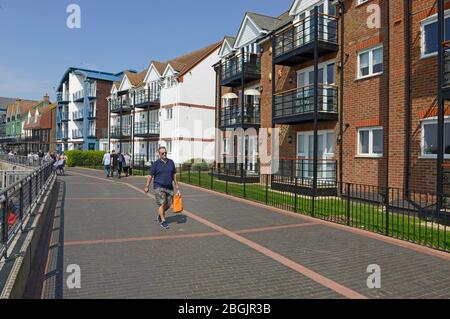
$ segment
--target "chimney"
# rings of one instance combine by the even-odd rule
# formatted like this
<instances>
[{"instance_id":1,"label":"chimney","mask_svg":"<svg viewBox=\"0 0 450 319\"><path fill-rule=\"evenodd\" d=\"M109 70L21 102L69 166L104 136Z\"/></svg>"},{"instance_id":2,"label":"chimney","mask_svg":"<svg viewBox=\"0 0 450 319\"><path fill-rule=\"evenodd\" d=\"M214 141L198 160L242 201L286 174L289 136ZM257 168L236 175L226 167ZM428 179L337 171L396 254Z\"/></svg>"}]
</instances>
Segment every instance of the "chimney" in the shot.
<instances>
[{"instance_id":1,"label":"chimney","mask_svg":"<svg viewBox=\"0 0 450 319\"><path fill-rule=\"evenodd\" d=\"M43 98L43 102L47 104L51 103L50 102L49 96L48 93L46 93Z\"/></svg>"}]
</instances>

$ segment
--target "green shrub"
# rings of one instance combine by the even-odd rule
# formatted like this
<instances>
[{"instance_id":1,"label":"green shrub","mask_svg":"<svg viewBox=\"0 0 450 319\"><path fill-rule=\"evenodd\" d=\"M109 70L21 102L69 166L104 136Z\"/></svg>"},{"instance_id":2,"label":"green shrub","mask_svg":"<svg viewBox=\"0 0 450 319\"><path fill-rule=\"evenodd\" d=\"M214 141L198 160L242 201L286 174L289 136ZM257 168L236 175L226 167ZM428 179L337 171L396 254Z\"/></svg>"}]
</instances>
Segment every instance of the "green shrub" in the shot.
<instances>
[{"instance_id":1,"label":"green shrub","mask_svg":"<svg viewBox=\"0 0 450 319\"><path fill-rule=\"evenodd\" d=\"M73 150L71 151L64 151L68 158L67 165L69 167L76 167L74 166L83 167L90 167L101 166L102 164L103 157L105 153L104 151L87 151Z\"/></svg>"},{"instance_id":2,"label":"green shrub","mask_svg":"<svg viewBox=\"0 0 450 319\"><path fill-rule=\"evenodd\" d=\"M211 164L206 161L206 160L198 158L194 158L196 159L191 159L182 163L182 170L188 170L190 169L194 171L198 171L200 168L200 171L206 171L210 170L211 166Z\"/></svg>"}]
</instances>

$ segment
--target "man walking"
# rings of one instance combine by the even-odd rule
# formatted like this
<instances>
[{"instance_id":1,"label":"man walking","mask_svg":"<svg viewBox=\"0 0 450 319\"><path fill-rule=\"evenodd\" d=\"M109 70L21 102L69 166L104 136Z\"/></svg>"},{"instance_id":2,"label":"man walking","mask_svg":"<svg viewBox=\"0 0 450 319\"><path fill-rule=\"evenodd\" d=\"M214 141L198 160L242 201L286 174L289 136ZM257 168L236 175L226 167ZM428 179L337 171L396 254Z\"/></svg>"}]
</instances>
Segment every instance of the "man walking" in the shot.
<instances>
[{"instance_id":1,"label":"man walking","mask_svg":"<svg viewBox=\"0 0 450 319\"><path fill-rule=\"evenodd\" d=\"M102 162L102 163L104 167L104 171L107 178L111 177L110 176L110 172L111 156L109 152L106 152L104 155Z\"/></svg>"},{"instance_id":2,"label":"man walking","mask_svg":"<svg viewBox=\"0 0 450 319\"><path fill-rule=\"evenodd\" d=\"M173 161L167 158L167 149L164 147L160 147L159 150L160 159L154 162L151 168L144 191L148 193L151 182L153 181L153 187L155 191L155 195L156 203L159 208L158 222L160 222L161 227L165 229L169 229L169 225L166 221L165 215L166 211L170 208L173 202L174 190L173 183L175 186L178 194L180 194L175 165Z\"/></svg>"}]
</instances>

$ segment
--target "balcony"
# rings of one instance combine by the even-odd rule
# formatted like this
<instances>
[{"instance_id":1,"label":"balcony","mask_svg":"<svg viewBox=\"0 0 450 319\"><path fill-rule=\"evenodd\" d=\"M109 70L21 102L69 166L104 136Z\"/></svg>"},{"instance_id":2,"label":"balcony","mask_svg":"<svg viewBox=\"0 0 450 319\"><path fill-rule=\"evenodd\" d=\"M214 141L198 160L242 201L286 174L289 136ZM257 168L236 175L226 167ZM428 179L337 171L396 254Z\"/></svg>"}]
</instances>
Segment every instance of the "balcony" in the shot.
<instances>
[{"instance_id":1,"label":"balcony","mask_svg":"<svg viewBox=\"0 0 450 319\"><path fill-rule=\"evenodd\" d=\"M77 130L72 130L72 139L82 139L83 137L83 133L81 129L75 129Z\"/></svg>"},{"instance_id":2,"label":"balcony","mask_svg":"<svg viewBox=\"0 0 450 319\"><path fill-rule=\"evenodd\" d=\"M253 104L245 104L243 107L239 105L232 105L221 108L220 113L220 120L219 127L223 129L226 128L237 128L241 127L245 129L252 127L258 128L260 125L260 106L258 102Z\"/></svg>"},{"instance_id":3,"label":"balcony","mask_svg":"<svg viewBox=\"0 0 450 319\"><path fill-rule=\"evenodd\" d=\"M88 118L89 120L93 120L96 119L96 111L94 110L90 110L88 114Z\"/></svg>"},{"instance_id":4,"label":"balcony","mask_svg":"<svg viewBox=\"0 0 450 319\"><path fill-rule=\"evenodd\" d=\"M58 104L65 104L69 103L69 94L65 93L64 95L62 92L58 92L60 93L57 93L57 100Z\"/></svg>"},{"instance_id":5,"label":"balcony","mask_svg":"<svg viewBox=\"0 0 450 319\"><path fill-rule=\"evenodd\" d=\"M68 122L69 120L69 113L67 112L61 112L60 117L61 121L64 122Z\"/></svg>"},{"instance_id":6,"label":"balcony","mask_svg":"<svg viewBox=\"0 0 450 319\"><path fill-rule=\"evenodd\" d=\"M118 100L112 100L110 104L111 113L123 113L130 112L132 108L129 100L128 99L124 100L116 99Z\"/></svg>"},{"instance_id":7,"label":"balcony","mask_svg":"<svg viewBox=\"0 0 450 319\"><path fill-rule=\"evenodd\" d=\"M97 132L95 128L89 128L88 133L88 138L92 138L93 139L97 138L97 136L96 132Z\"/></svg>"},{"instance_id":8,"label":"balcony","mask_svg":"<svg viewBox=\"0 0 450 319\"><path fill-rule=\"evenodd\" d=\"M334 52L338 52L339 48L338 42L337 17L317 12L275 35L273 63L279 65L294 66L314 59L314 54L316 42L319 56ZM317 24L318 28L314 28Z\"/></svg>"},{"instance_id":9,"label":"balcony","mask_svg":"<svg viewBox=\"0 0 450 319\"><path fill-rule=\"evenodd\" d=\"M260 168L259 161L256 157L254 158L248 158L239 163L235 159L231 159L232 163L228 163L227 161L230 161L230 158L224 159L224 163L218 163L216 167L215 174L219 180L226 181L234 183L260 183Z\"/></svg>"},{"instance_id":10,"label":"balcony","mask_svg":"<svg viewBox=\"0 0 450 319\"><path fill-rule=\"evenodd\" d=\"M259 80L261 77L261 66L260 59L257 54L247 53L242 54L237 54L232 57L227 59L221 63L220 72L220 85L230 87L237 87L242 85L242 79L245 84L252 81Z\"/></svg>"},{"instance_id":11,"label":"balcony","mask_svg":"<svg viewBox=\"0 0 450 319\"><path fill-rule=\"evenodd\" d=\"M298 124L314 120L314 85L309 85L303 87L276 94L274 96L274 101L273 120L274 124ZM336 85L319 84L318 93L317 116L319 121L334 121L338 120L338 89Z\"/></svg>"},{"instance_id":12,"label":"balcony","mask_svg":"<svg viewBox=\"0 0 450 319\"><path fill-rule=\"evenodd\" d=\"M135 124L134 131L134 135L137 137L155 137L159 136L160 132L160 123L152 123L140 122L136 122Z\"/></svg>"},{"instance_id":13,"label":"balcony","mask_svg":"<svg viewBox=\"0 0 450 319\"><path fill-rule=\"evenodd\" d=\"M149 154L148 158L146 154L135 154L133 158L134 160L134 165L139 167L140 166L146 166L146 164L154 162L158 159L158 155L156 154Z\"/></svg>"},{"instance_id":14,"label":"balcony","mask_svg":"<svg viewBox=\"0 0 450 319\"><path fill-rule=\"evenodd\" d=\"M443 88L444 98L448 100L449 98L450 100L450 41L445 41L443 45L444 47L444 68L443 73L444 71L443 78L443 85L442 83Z\"/></svg>"},{"instance_id":15,"label":"balcony","mask_svg":"<svg viewBox=\"0 0 450 319\"><path fill-rule=\"evenodd\" d=\"M146 108L155 107L159 108L160 104L160 92L151 91L145 90L146 91L136 92L134 99L134 106L137 108Z\"/></svg>"},{"instance_id":16,"label":"balcony","mask_svg":"<svg viewBox=\"0 0 450 319\"><path fill-rule=\"evenodd\" d=\"M73 121L82 121L84 120L83 113L82 111L77 111L72 113L72 117Z\"/></svg>"},{"instance_id":17,"label":"balcony","mask_svg":"<svg viewBox=\"0 0 450 319\"><path fill-rule=\"evenodd\" d=\"M78 91L73 94L73 101L76 102L83 102L84 100L84 91L83 89Z\"/></svg>"},{"instance_id":18,"label":"balcony","mask_svg":"<svg viewBox=\"0 0 450 319\"><path fill-rule=\"evenodd\" d=\"M124 125L121 129L119 124L115 126L111 126L110 131L110 137L114 139L129 139L131 136L131 125Z\"/></svg>"},{"instance_id":19,"label":"balcony","mask_svg":"<svg viewBox=\"0 0 450 319\"><path fill-rule=\"evenodd\" d=\"M286 191L294 193L309 195L313 195L313 177L314 163L313 159L292 159L288 160L280 160L279 163L278 172L272 175L272 180L271 184L273 189L281 191ZM337 161L332 159L318 159L317 176L317 190L316 195L321 196L337 196L337 181L336 177L337 167Z\"/></svg>"}]
</instances>

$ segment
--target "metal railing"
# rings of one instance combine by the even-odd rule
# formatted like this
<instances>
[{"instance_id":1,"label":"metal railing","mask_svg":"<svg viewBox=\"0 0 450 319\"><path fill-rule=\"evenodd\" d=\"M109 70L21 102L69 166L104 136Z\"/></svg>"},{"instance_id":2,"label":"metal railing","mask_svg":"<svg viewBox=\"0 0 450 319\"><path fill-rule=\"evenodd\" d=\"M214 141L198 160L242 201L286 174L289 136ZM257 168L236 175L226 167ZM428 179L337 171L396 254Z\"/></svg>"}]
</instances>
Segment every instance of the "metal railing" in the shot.
<instances>
[{"instance_id":1,"label":"metal railing","mask_svg":"<svg viewBox=\"0 0 450 319\"><path fill-rule=\"evenodd\" d=\"M158 91L151 91L146 90L142 91L136 92L134 99L134 105L137 106L143 105L149 103L158 103L160 100L160 92Z\"/></svg>"},{"instance_id":2,"label":"metal railing","mask_svg":"<svg viewBox=\"0 0 450 319\"><path fill-rule=\"evenodd\" d=\"M42 166L45 162L41 157L40 159L37 155L31 156L9 155L0 155L0 161L6 162L12 164L19 165L22 167L37 167Z\"/></svg>"},{"instance_id":3,"label":"metal railing","mask_svg":"<svg viewBox=\"0 0 450 319\"><path fill-rule=\"evenodd\" d=\"M72 139L79 139L83 138L83 131L80 129L74 129L76 130L72 130Z\"/></svg>"},{"instance_id":4,"label":"metal railing","mask_svg":"<svg viewBox=\"0 0 450 319\"><path fill-rule=\"evenodd\" d=\"M444 45L444 77L443 86L446 87L450 86L450 41L446 41L443 45Z\"/></svg>"},{"instance_id":5,"label":"metal railing","mask_svg":"<svg viewBox=\"0 0 450 319\"><path fill-rule=\"evenodd\" d=\"M301 20L295 24L275 35L275 45L274 56L275 58L313 42L317 40L330 43L337 44L338 42L338 34L337 25L338 17L329 15L322 13L313 13L308 17ZM318 27L316 40L315 27L316 23Z\"/></svg>"},{"instance_id":6,"label":"metal railing","mask_svg":"<svg viewBox=\"0 0 450 319\"><path fill-rule=\"evenodd\" d=\"M69 113L67 112L61 112L60 115L60 120L63 121L69 121Z\"/></svg>"},{"instance_id":7,"label":"metal railing","mask_svg":"<svg viewBox=\"0 0 450 319\"><path fill-rule=\"evenodd\" d=\"M273 176L272 182L278 183L312 188L314 179L314 159L289 159L279 161L278 171ZM333 159L317 159L317 188L337 188L337 161Z\"/></svg>"},{"instance_id":8,"label":"metal railing","mask_svg":"<svg viewBox=\"0 0 450 319\"><path fill-rule=\"evenodd\" d=\"M258 102L253 104L245 104L244 106L236 105L228 106L221 108L220 113L220 126L224 126L241 125L245 124L250 125L260 125L260 106Z\"/></svg>"},{"instance_id":9,"label":"metal railing","mask_svg":"<svg viewBox=\"0 0 450 319\"><path fill-rule=\"evenodd\" d=\"M6 171L0 171L0 190L8 187L16 183L31 173L30 172L29 170L8 170Z\"/></svg>"},{"instance_id":10,"label":"metal railing","mask_svg":"<svg viewBox=\"0 0 450 319\"><path fill-rule=\"evenodd\" d=\"M110 136L114 138L131 137L131 125L123 125L121 129L119 124L115 126L111 126L110 131Z\"/></svg>"},{"instance_id":11,"label":"metal railing","mask_svg":"<svg viewBox=\"0 0 450 319\"><path fill-rule=\"evenodd\" d=\"M75 121L83 120L84 119L83 114L83 112L81 111L75 111L77 112L73 112L72 115L72 119Z\"/></svg>"},{"instance_id":12,"label":"metal railing","mask_svg":"<svg viewBox=\"0 0 450 319\"><path fill-rule=\"evenodd\" d=\"M68 93L62 94L64 93L61 92L57 93L57 102L62 103L71 101L70 100L69 95Z\"/></svg>"},{"instance_id":13,"label":"metal railing","mask_svg":"<svg viewBox=\"0 0 450 319\"><path fill-rule=\"evenodd\" d=\"M314 85L309 85L280 93L274 94L274 118L280 117L300 115L314 112L314 99L315 101ZM318 103L317 108L318 112L331 113L338 113L338 90L337 85L319 84L318 91Z\"/></svg>"},{"instance_id":14,"label":"metal railing","mask_svg":"<svg viewBox=\"0 0 450 319\"><path fill-rule=\"evenodd\" d=\"M207 168L203 166L187 165L180 165L177 170L180 181L282 209L349 226L430 247L439 250L450 252L450 211L443 209L437 210L437 195L423 192L410 192L406 194L403 189L331 181L331 185L324 182L323 187L333 186L336 191L327 193L319 188L318 193L312 193L309 184L301 184L305 176L304 171L310 172L310 168L300 169L297 160L293 165L285 163L279 174L266 175L261 173L258 179L234 179L236 175L240 176L240 170L234 171L233 167L221 171L221 175L217 175L217 167ZM277 175L289 180L291 187L280 188L276 185ZM249 176L249 172L245 171L243 176ZM259 171L263 173L262 164Z\"/></svg>"},{"instance_id":15,"label":"metal railing","mask_svg":"<svg viewBox=\"0 0 450 319\"><path fill-rule=\"evenodd\" d=\"M8 257L8 249L11 243L19 231L23 231L24 224L32 214L33 210L40 201L41 197L47 190L54 172L52 162L42 162L40 166L21 179L17 181L8 187L0 191L0 257Z\"/></svg>"},{"instance_id":16,"label":"metal railing","mask_svg":"<svg viewBox=\"0 0 450 319\"><path fill-rule=\"evenodd\" d=\"M245 72L246 74L261 75L261 67L260 58L257 54L251 53L237 53L237 54L221 62L221 80L224 81L237 76L241 75L243 71L243 65L244 63Z\"/></svg>"},{"instance_id":17,"label":"metal railing","mask_svg":"<svg viewBox=\"0 0 450 319\"><path fill-rule=\"evenodd\" d=\"M160 124L159 122L155 123L140 122L136 122L134 128L134 134L137 135L159 135L160 133Z\"/></svg>"},{"instance_id":18,"label":"metal railing","mask_svg":"<svg viewBox=\"0 0 450 319\"><path fill-rule=\"evenodd\" d=\"M116 100L112 100L110 103L111 112L126 111L130 110L131 108L131 104L129 99L126 99L122 100L118 99Z\"/></svg>"}]
</instances>

